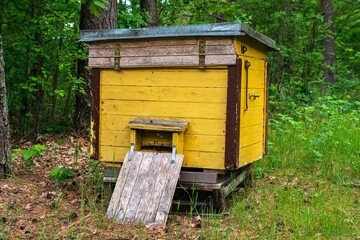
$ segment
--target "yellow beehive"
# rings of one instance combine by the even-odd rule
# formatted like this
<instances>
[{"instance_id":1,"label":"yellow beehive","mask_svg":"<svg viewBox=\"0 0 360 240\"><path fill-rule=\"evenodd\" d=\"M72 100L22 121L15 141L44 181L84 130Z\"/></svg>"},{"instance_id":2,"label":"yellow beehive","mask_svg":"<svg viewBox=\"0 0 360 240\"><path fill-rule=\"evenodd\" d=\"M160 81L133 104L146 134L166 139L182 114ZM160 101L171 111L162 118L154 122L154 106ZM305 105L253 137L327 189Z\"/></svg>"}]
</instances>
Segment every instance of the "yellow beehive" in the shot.
<instances>
[{"instance_id":1,"label":"yellow beehive","mask_svg":"<svg viewBox=\"0 0 360 240\"><path fill-rule=\"evenodd\" d=\"M210 169L236 169L261 158L266 153L267 139L268 64L266 60L268 52L275 49L275 42L241 23L227 23L133 29L122 30L82 31L80 41L89 42L89 65L92 69L92 157L107 163L121 163L130 147L131 119L156 119L188 122L188 128L183 132L177 146L178 152L185 154L182 167ZM143 130L136 150L147 150L158 147L164 151L169 150L174 143L171 132L155 128Z\"/></svg>"}]
</instances>

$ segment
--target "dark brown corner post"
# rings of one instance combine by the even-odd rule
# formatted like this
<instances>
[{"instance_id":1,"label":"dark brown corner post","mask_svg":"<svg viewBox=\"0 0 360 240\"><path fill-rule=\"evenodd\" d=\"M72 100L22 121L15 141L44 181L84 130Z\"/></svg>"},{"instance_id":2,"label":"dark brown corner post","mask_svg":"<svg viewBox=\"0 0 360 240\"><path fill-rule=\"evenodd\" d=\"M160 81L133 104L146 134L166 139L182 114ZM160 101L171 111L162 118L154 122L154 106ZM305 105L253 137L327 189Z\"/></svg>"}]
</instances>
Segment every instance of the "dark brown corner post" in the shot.
<instances>
[{"instance_id":1,"label":"dark brown corner post","mask_svg":"<svg viewBox=\"0 0 360 240\"><path fill-rule=\"evenodd\" d=\"M227 99L226 122L226 128L225 151L225 169L236 169L239 165L240 131L240 127L241 93L241 82L242 60L239 58L237 58L235 66L228 66L228 78Z\"/></svg>"},{"instance_id":2,"label":"dark brown corner post","mask_svg":"<svg viewBox=\"0 0 360 240\"><path fill-rule=\"evenodd\" d=\"M91 104L91 111L92 131L91 142L93 150L91 157L91 159L98 160L99 160L99 136L100 110L99 112L100 106L100 70L99 68L96 68L92 69L91 90L91 95L92 99Z\"/></svg>"},{"instance_id":3,"label":"dark brown corner post","mask_svg":"<svg viewBox=\"0 0 360 240\"><path fill-rule=\"evenodd\" d=\"M266 86L266 111L265 128L265 155L269 154L268 153L268 137L269 119L269 94L270 76L270 64L267 62Z\"/></svg>"}]
</instances>

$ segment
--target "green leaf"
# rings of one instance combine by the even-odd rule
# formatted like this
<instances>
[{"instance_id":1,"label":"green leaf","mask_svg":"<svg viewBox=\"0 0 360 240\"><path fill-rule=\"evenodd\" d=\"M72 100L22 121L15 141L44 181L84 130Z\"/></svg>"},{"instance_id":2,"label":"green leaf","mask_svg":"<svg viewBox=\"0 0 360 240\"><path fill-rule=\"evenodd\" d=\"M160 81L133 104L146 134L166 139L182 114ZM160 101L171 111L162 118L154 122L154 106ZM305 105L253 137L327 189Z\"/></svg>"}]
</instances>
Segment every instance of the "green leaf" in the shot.
<instances>
[{"instance_id":1,"label":"green leaf","mask_svg":"<svg viewBox=\"0 0 360 240\"><path fill-rule=\"evenodd\" d=\"M23 156L24 160L28 160L34 155L34 151L24 151Z\"/></svg>"}]
</instances>

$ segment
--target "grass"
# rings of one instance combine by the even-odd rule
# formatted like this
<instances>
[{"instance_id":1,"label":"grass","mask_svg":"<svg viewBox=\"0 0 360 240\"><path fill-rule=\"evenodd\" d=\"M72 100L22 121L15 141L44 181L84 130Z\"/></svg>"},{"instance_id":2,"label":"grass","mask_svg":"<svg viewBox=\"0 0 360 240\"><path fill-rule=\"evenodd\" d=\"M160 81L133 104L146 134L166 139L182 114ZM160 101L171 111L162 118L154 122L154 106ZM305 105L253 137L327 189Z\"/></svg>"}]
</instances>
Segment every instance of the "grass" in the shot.
<instances>
[{"instance_id":1,"label":"grass","mask_svg":"<svg viewBox=\"0 0 360 240\"><path fill-rule=\"evenodd\" d=\"M106 218L107 201L103 201L102 171L97 162L89 161L86 171L79 171L83 178L78 181L78 209L69 211L66 207L65 189L61 189L53 209L37 223L39 229L31 233L31 237L38 239L57 239L61 238L80 239L208 239L353 239L360 238L360 119L359 105L332 97L320 99L313 106L299 109L291 115L278 115L271 122L271 130L269 134L269 155L253 165L253 181L251 185L233 192L228 199L231 205L226 216L217 216L201 217L194 211L187 216L173 214L169 217L166 229L150 230L144 227L119 225ZM15 221L21 211L17 208L11 210L12 196L8 201L0 208L2 216L6 216L6 222L1 219L2 229L2 237L6 239L16 236L27 239L27 235L14 235ZM190 192L188 194L196 198L196 193ZM75 159L79 159L77 151ZM20 180L16 183L24 185ZM60 228L58 219L62 221Z\"/></svg>"}]
</instances>

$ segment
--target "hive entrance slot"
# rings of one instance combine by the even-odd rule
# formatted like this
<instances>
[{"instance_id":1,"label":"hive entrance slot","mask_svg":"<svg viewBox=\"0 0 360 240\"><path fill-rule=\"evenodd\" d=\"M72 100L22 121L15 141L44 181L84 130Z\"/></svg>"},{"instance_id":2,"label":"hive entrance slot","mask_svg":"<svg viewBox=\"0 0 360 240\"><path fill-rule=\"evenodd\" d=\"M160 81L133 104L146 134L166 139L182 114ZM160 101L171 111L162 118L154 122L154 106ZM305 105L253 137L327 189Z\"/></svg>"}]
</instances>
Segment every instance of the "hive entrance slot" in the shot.
<instances>
[{"instance_id":1,"label":"hive entrance slot","mask_svg":"<svg viewBox=\"0 0 360 240\"><path fill-rule=\"evenodd\" d=\"M146 151L169 152L175 152L181 154L183 153L184 133L188 126L188 122L178 121L165 120L145 119L134 119L129 122L128 126L130 129L130 144L134 144L134 151Z\"/></svg>"},{"instance_id":2,"label":"hive entrance slot","mask_svg":"<svg viewBox=\"0 0 360 240\"><path fill-rule=\"evenodd\" d=\"M162 152L171 152L173 143L172 142L172 132L154 131L138 130L138 134L140 134L141 138L141 145L140 150L148 150Z\"/></svg>"}]
</instances>

